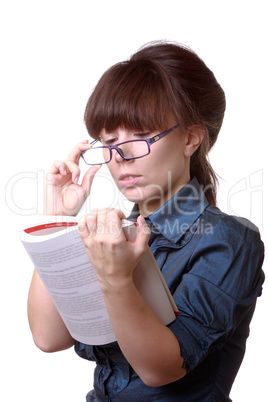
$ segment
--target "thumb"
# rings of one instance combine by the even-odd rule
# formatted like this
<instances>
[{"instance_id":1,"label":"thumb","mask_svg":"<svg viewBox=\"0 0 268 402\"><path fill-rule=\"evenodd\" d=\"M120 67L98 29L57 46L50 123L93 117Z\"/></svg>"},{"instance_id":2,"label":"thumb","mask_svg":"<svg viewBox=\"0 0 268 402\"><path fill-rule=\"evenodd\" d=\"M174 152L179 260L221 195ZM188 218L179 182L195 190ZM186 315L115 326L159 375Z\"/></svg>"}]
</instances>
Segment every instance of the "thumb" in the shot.
<instances>
[{"instance_id":1,"label":"thumb","mask_svg":"<svg viewBox=\"0 0 268 402\"><path fill-rule=\"evenodd\" d=\"M95 175L102 165L92 165L86 172L83 177L81 185L84 188L86 196L87 197L89 196L93 180Z\"/></svg>"},{"instance_id":2,"label":"thumb","mask_svg":"<svg viewBox=\"0 0 268 402\"><path fill-rule=\"evenodd\" d=\"M138 226L136 242L136 244L138 243L139 245L147 247L150 237L151 232L143 216L140 215L137 220Z\"/></svg>"}]
</instances>

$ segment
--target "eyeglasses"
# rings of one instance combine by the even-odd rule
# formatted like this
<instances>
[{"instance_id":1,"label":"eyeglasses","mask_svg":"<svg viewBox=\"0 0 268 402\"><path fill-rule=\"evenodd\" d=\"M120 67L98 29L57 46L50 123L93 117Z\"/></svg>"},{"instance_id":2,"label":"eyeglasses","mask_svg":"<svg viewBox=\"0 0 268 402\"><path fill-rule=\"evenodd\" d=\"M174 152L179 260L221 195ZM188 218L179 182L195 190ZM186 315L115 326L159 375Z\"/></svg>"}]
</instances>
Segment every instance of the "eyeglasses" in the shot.
<instances>
[{"instance_id":1,"label":"eyeglasses","mask_svg":"<svg viewBox=\"0 0 268 402\"><path fill-rule=\"evenodd\" d=\"M146 156L150 153L150 149L151 145L158 141L179 127L179 123L177 125L148 139L140 139L132 140L120 143L115 145L109 146L93 146L99 142L97 139L91 142L92 148L82 152L81 156L86 164L91 165L99 165L111 162L112 156L112 150L116 150L119 154L124 160L129 160L141 158Z\"/></svg>"}]
</instances>

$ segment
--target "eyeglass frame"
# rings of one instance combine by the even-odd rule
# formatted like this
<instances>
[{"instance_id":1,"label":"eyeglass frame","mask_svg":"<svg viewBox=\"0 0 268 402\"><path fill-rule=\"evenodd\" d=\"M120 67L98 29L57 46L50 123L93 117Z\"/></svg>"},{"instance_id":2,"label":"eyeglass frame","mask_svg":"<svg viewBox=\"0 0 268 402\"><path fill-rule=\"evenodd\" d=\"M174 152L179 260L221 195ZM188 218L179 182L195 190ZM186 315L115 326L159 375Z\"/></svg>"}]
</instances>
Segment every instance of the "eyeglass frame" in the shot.
<instances>
[{"instance_id":1,"label":"eyeglass frame","mask_svg":"<svg viewBox=\"0 0 268 402\"><path fill-rule=\"evenodd\" d=\"M115 149L124 160L129 160L142 158L150 154L151 150L151 145L163 138L181 125L178 124L148 139L139 139L131 140L119 143L119 144L108 146L110 145L96 147L95 149L100 148L105 148L109 149L110 153L110 157L109 161L101 163L98 164L102 165L111 162L113 154L112 155L112 150ZM148 147L148 153L144 155L136 157L126 157L124 156L122 150L118 147L123 144L136 142L138 141L139 142L143 141L147 143ZM92 148L89 149L84 151L82 151L81 156L84 161L87 165L96 165L94 164L87 163L83 155L87 152L91 150ZM91 141L90 145L92 145L96 144L99 140L98 139Z\"/></svg>"}]
</instances>

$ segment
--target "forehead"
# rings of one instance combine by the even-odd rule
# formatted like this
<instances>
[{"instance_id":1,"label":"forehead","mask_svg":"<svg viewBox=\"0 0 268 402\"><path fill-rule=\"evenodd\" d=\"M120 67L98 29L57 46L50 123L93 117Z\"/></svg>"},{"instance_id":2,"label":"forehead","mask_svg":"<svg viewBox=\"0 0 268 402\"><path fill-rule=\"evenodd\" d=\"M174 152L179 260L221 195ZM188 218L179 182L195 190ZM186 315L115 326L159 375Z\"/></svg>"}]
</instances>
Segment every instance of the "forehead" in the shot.
<instances>
[{"instance_id":1,"label":"forehead","mask_svg":"<svg viewBox=\"0 0 268 402\"><path fill-rule=\"evenodd\" d=\"M136 134L147 134L152 133L160 130L152 129L129 129L121 126L109 131L108 131L104 128L100 130L99 137L102 138L103 138L116 135L129 134L129 135Z\"/></svg>"}]
</instances>

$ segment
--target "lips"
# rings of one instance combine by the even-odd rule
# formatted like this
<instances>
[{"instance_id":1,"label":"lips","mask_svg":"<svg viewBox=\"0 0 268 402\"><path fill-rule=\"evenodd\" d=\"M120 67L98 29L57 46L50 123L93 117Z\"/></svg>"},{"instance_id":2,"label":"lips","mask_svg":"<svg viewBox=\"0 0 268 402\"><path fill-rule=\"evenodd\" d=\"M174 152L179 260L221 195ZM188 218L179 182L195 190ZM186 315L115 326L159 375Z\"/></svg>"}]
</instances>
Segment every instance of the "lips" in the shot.
<instances>
[{"instance_id":1,"label":"lips","mask_svg":"<svg viewBox=\"0 0 268 402\"><path fill-rule=\"evenodd\" d=\"M139 180L142 177L138 175L134 175L130 173L125 173L127 174L122 174L119 178L119 183L123 186L132 186L136 184Z\"/></svg>"}]
</instances>

